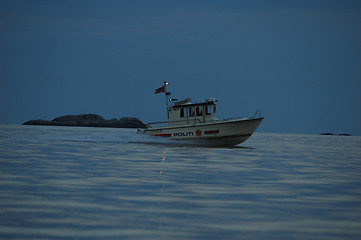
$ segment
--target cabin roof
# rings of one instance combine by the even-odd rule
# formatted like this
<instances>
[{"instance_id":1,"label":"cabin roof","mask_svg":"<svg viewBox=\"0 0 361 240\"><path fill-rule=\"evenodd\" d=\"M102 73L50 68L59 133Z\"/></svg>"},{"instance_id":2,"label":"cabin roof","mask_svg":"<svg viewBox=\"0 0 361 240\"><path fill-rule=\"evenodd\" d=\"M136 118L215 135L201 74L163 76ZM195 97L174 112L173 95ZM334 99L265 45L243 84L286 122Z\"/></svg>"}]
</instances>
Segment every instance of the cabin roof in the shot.
<instances>
[{"instance_id":1,"label":"cabin roof","mask_svg":"<svg viewBox=\"0 0 361 240\"><path fill-rule=\"evenodd\" d=\"M189 107L200 106L211 105L215 105L215 102L205 102L201 103L197 103L189 104L175 105L171 108L175 109L185 107Z\"/></svg>"}]
</instances>

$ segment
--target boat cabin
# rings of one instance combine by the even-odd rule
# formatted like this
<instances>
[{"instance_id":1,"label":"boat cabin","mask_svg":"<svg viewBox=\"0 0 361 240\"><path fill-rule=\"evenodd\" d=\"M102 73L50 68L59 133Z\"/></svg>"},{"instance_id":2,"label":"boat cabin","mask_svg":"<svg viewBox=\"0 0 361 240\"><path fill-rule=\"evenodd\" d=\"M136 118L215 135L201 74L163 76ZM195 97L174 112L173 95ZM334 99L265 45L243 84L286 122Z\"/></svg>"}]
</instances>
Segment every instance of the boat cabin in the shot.
<instances>
[{"instance_id":1,"label":"boat cabin","mask_svg":"<svg viewBox=\"0 0 361 240\"><path fill-rule=\"evenodd\" d=\"M202 103L191 103L191 99L189 98L182 101L174 102L173 106L169 106L168 109L170 115L169 116L168 126L175 126L192 124L197 124L211 122L215 121L216 119L214 115L216 111L216 106L217 100L210 98L206 99L206 101Z\"/></svg>"}]
</instances>

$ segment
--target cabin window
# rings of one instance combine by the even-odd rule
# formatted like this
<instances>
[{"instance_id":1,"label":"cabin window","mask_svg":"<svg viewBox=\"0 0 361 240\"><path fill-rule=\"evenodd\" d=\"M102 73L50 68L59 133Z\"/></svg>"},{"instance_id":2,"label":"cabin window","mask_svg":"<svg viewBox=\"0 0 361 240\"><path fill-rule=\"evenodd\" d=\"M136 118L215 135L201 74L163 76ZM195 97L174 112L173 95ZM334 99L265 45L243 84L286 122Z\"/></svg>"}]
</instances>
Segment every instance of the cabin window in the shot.
<instances>
[{"instance_id":1,"label":"cabin window","mask_svg":"<svg viewBox=\"0 0 361 240\"><path fill-rule=\"evenodd\" d=\"M195 116L195 114L194 107L189 107L189 116L191 117Z\"/></svg>"},{"instance_id":2,"label":"cabin window","mask_svg":"<svg viewBox=\"0 0 361 240\"><path fill-rule=\"evenodd\" d=\"M184 110L186 109L182 108L180 110L180 116L181 118L185 117L185 111Z\"/></svg>"},{"instance_id":3,"label":"cabin window","mask_svg":"<svg viewBox=\"0 0 361 240\"><path fill-rule=\"evenodd\" d=\"M196 107L196 116L202 116L202 107Z\"/></svg>"},{"instance_id":4,"label":"cabin window","mask_svg":"<svg viewBox=\"0 0 361 240\"><path fill-rule=\"evenodd\" d=\"M212 106L210 105L206 105L208 106L205 106L206 115L211 115L212 113Z\"/></svg>"},{"instance_id":5,"label":"cabin window","mask_svg":"<svg viewBox=\"0 0 361 240\"><path fill-rule=\"evenodd\" d=\"M216 112L216 105L214 105L213 112L214 115Z\"/></svg>"}]
</instances>

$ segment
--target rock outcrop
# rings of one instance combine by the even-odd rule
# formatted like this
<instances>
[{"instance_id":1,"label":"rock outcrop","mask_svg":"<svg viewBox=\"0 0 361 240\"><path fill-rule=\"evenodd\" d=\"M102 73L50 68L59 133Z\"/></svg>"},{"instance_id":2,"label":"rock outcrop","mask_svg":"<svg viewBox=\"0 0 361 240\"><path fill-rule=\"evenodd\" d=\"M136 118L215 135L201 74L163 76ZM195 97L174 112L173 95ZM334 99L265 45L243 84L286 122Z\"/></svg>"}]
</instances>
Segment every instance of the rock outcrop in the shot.
<instances>
[{"instance_id":1,"label":"rock outcrop","mask_svg":"<svg viewBox=\"0 0 361 240\"><path fill-rule=\"evenodd\" d=\"M332 133L327 132L325 133L320 133L320 135L329 135L327 136L335 135Z\"/></svg>"},{"instance_id":2,"label":"rock outcrop","mask_svg":"<svg viewBox=\"0 0 361 240\"><path fill-rule=\"evenodd\" d=\"M120 120L115 119L107 120L99 115L93 114L82 114L78 115L67 115L55 118L51 121L43 120L31 120L22 124L25 125L36 125L59 126L67 126L90 127L100 127L121 128L144 128L147 126L143 122L136 118L132 117L125 117L118 119Z\"/></svg>"},{"instance_id":3,"label":"rock outcrop","mask_svg":"<svg viewBox=\"0 0 361 240\"><path fill-rule=\"evenodd\" d=\"M335 136L333 135L342 136L350 136L352 135L347 133L337 134L330 133L326 132L328 133L321 133L318 135L322 135Z\"/></svg>"}]
</instances>

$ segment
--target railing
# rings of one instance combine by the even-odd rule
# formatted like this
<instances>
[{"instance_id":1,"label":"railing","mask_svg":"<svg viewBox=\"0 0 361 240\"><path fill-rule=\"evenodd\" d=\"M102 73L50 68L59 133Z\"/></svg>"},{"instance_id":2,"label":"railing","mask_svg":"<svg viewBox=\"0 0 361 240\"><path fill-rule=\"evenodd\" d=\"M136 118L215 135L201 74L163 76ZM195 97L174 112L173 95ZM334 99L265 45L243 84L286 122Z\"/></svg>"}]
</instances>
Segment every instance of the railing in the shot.
<instances>
[{"instance_id":1,"label":"railing","mask_svg":"<svg viewBox=\"0 0 361 240\"><path fill-rule=\"evenodd\" d=\"M258 110L254 113L253 117L254 119L257 115L257 113L259 118L260 118L262 113L261 114L261 109L256 109Z\"/></svg>"},{"instance_id":2,"label":"railing","mask_svg":"<svg viewBox=\"0 0 361 240\"><path fill-rule=\"evenodd\" d=\"M152 125L168 124L168 126L173 123L177 123L190 124L202 123L203 122L199 119L188 119L188 120L172 121L155 122L147 123L148 127L152 127Z\"/></svg>"},{"instance_id":3,"label":"railing","mask_svg":"<svg viewBox=\"0 0 361 240\"><path fill-rule=\"evenodd\" d=\"M221 119L217 119L214 121L211 122L220 122L234 120L243 120L256 118L260 118L262 114L261 109L257 109L255 113L254 112L253 116L249 117L237 117L227 118Z\"/></svg>"}]
</instances>

